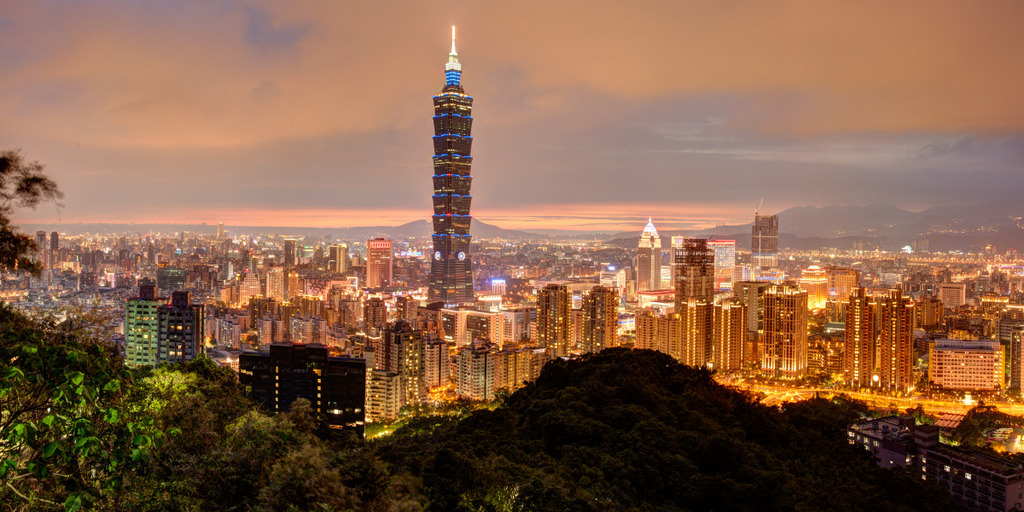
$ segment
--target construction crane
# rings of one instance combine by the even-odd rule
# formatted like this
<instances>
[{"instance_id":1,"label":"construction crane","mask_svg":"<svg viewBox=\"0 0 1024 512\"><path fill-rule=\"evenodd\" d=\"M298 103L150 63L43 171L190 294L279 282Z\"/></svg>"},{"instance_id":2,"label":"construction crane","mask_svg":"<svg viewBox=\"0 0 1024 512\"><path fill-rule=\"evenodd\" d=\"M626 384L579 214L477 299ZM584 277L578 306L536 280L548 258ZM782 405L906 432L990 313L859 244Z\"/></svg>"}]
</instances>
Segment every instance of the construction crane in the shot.
<instances>
[{"instance_id":1,"label":"construction crane","mask_svg":"<svg viewBox=\"0 0 1024 512\"><path fill-rule=\"evenodd\" d=\"M763 194L762 197L757 205L754 209L755 218L759 214L759 210L763 205L765 201L765 197Z\"/></svg>"}]
</instances>

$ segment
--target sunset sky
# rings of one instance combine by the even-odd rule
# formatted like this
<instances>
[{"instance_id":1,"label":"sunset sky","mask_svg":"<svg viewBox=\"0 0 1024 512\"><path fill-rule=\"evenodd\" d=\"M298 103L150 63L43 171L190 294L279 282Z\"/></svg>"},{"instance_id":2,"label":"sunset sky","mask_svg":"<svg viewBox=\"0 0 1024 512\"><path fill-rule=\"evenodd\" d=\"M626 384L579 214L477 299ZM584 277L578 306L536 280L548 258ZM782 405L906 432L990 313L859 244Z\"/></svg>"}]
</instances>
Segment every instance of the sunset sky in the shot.
<instances>
[{"instance_id":1,"label":"sunset sky","mask_svg":"<svg viewBox=\"0 0 1024 512\"><path fill-rule=\"evenodd\" d=\"M891 203L914 211L936 205L1022 200L1024 176L1024 1L941 1L662 1L369 2L127 1L3 1L0 18L0 149L18 149L44 164L65 193L62 209L49 204L18 215L15 222L200 222L251 225L339 227L398 224L430 217L432 97L443 87L451 24L456 26L466 92L474 97L473 216L508 229L639 230L651 215L661 230L747 222L763 194L769 214L796 205Z\"/></svg>"}]
</instances>

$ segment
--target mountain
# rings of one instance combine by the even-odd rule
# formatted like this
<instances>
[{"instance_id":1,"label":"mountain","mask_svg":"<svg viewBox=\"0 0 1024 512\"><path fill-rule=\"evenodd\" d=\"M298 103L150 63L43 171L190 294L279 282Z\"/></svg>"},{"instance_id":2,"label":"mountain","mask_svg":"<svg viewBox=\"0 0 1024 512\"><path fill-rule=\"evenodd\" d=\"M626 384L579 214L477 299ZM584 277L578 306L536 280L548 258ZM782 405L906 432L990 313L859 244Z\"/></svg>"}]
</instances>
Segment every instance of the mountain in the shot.
<instances>
[{"instance_id":1,"label":"mountain","mask_svg":"<svg viewBox=\"0 0 1024 512\"><path fill-rule=\"evenodd\" d=\"M395 239L426 237L431 236L431 223L426 220L419 220L396 226L371 226L340 228L286 227L272 226L242 226L224 225L229 234L258 234L335 237L344 240L364 240L380 236ZM215 234L218 226L204 223L199 224L111 223L66 223L61 225L45 224L24 224L18 227L24 231L30 233L38 230L49 231L58 231L72 235L85 234L158 233L171 234L185 232L203 235ZM497 238L521 240L542 239L547 237L538 234L502 228L473 219L470 233L476 238Z\"/></svg>"},{"instance_id":2,"label":"mountain","mask_svg":"<svg viewBox=\"0 0 1024 512\"><path fill-rule=\"evenodd\" d=\"M756 399L716 384L709 370L684 366L663 353L615 348L574 360L555 360L546 365L537 381L515 392L494 410L479 410L458 422L444 416L412 422L376 444L378 454L397 475L403 475L426 498L427 510L497 510L652 511L715 510L746 511L797 510L861 511L866 510L953 510L945 493L905 471L890 471L874 466L869 453L847 443L846 426L859 418L863 405L844 399L814 399L786 405L784 410L761 405Z\"/></svg>"}]
</instances>

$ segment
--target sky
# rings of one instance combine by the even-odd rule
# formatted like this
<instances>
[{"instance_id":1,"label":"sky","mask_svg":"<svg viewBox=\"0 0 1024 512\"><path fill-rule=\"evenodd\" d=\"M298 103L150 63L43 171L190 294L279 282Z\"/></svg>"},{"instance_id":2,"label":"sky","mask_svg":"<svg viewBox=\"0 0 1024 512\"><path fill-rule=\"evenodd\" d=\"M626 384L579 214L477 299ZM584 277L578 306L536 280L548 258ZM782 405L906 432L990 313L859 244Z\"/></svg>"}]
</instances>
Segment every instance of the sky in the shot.
<instances>
[{"instance_id":1,"label":"sky","mask_svg":"<svg viewBox=\"0 0 1024 512\"><path fill-rule=\"evenodd\" d=\"M509 229L641 230L650 215L660 229L687 229L748 222L763 195L762 214L802 205L890 203L914 211L938 205L1019 201L1024 181L1024 2L1017 1L608 1L384 1L380 2L176 0L0 1L0 149L15 149L43 164L66 195L61 203L18 213L14 222L206 222L212 224L335 227L393 225L430 218L432 97L441 90L454 26L466 92L474 97L473 214L477 219Z\"/></svg>"}]
</instances>

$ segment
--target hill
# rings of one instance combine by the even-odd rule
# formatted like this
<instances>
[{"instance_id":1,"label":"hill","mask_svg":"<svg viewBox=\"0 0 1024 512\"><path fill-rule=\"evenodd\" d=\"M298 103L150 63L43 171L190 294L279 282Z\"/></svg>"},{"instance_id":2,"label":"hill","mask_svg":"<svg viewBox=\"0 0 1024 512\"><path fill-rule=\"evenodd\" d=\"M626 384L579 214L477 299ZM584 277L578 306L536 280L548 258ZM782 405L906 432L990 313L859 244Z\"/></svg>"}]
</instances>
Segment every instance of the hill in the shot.
<instances>
[{"instance_id":1,"label":"hill","mask_svg":"<svg viewBox=\"0 0 1024 512\"><path fill-rule=\"evenodd\" d=\"M812 400L788 406L785 411L769 408L714 382L709 371L689 368L657 352L612 349L577 360L549 362L536 382L516 392L494 411L478 411L459 423L441 422L422 434L424 425L402 430L379 446L378 453L398 473L408 473L422 483L428 510L838 510L951 510L941 491L917 482L906 472L882 470L846 442L845 426L857 418L858 405L845 401Z\"/></svg>"}]
</instances>

